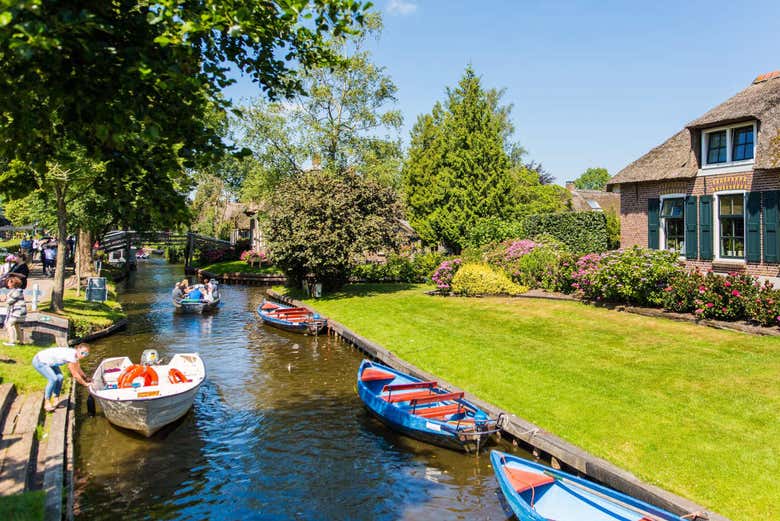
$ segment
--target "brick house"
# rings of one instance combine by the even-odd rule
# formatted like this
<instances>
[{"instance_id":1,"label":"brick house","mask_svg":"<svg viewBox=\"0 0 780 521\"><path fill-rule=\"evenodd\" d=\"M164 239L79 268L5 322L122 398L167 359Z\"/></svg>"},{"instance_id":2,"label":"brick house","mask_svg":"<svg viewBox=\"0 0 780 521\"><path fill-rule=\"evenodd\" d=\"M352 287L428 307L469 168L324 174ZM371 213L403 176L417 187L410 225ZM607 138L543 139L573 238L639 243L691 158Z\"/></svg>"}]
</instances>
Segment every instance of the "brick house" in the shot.
<instances>
[{"instance_id":1,"label":"brick house","mask_svg":"<svg viewBox=\"0 0 780 521\"><path fill-rule=\"evenodd\" d=\"M709 267L718 272L745 272L755 275L780 276L780 241L777 236L780 225L780 71L759 76L745 89L692 122L665 142L630 164L609 181L608 190L620 193L622 247L638 246L677 251L689 266Z\"/></svg>"}]
</instances>

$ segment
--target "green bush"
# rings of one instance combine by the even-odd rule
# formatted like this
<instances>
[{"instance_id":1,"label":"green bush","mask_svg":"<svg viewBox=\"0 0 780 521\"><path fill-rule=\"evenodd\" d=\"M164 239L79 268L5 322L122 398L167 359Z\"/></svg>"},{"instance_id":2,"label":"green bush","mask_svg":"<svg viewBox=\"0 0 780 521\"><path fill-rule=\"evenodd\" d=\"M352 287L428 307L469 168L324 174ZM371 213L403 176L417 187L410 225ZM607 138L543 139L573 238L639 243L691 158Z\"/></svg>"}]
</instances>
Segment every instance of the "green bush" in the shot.
<instances>
[{"instance_id":1,"label":"green bush","mask_svg":"<svg viewBox=\"0 0 780 521\"><path fill-rule=\"evenodd\" d=\"M757 286L755 295L747 299L745 303L745 309L748 320L752 321L763 326L777 326L780 319L780 291L774 289L771 282L767 280L763 285Z\"/></svg>"},{"instance_id":2,"label":"green bush","mask_svg":"<svg viewBox=\"0 0 780 521\"><path fill-rule=\"evenodd\" d=\"M551 236L565 244L570 252L580 255L593 252L605 252L608 248L607 220L602 212L569 212L567 213L532 215L526 218L523 225L523 237L534 238L543 235Z\"/></svg>"},{"instance_id":3,"label":"green bush","mask_svg":"<svg viewBox=\"0 0 780 521\"><path fill-rule=\"evenodd\" d=\"M464 264L457 272L453 278L451 287L454 294L464 296L498 295L502 294L515 295L521 294L527 291L528 289L512 282L506 274L500 271L496 271L486 264Z\"/></svg>"},{"instance_id":4,"label":"green bush","mask_svg":"<svg viewBox=\"0 0 780 521\"><path fill-rule=\"evenodd\" d=\"M353 267L350 273L351 278L368 282L381 282L386 281L415 283L428 281L431 274L445 256L434 252L428 254L404 255L391 254L384 263L368 262Z\"/></svg>"},{"instance_id":5,"label":"green bush","mask_svg":"<svg viewBox=\"0 0 780 521\"><path fill-rule=\"evenodd\" d=\"M522 221L508 221L500 219L496 217L490 217L480 220L468 230L468 234L465 241L466 246L470 248L480 248L484 246L514 238L523 236L523 225Z\"/></svg>"}]
</instances>

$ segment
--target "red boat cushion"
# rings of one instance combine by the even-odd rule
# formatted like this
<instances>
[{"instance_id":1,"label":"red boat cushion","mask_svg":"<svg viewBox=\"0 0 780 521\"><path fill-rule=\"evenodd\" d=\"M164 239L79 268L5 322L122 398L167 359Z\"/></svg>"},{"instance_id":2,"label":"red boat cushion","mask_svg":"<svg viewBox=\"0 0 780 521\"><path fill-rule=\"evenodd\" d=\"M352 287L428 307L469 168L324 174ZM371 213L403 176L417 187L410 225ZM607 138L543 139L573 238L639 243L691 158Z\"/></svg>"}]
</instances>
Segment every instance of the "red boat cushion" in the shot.
<instances>
[{"instance_id":1,"label":"red boat cushion","mask_svg":"<svg viewBox=\"0 0 780 521\"><path fill-rule=\"evenodd\" d=\"M392 393L388 395L384 395L382 398L386 401L392 403L403 402L427 397L431 396L432 390L431 389L423 391L403 392Z\"/></svg>"},{"instance_id":2,"label":"red boat cushion","mask_svg":"<svg viewBox=\"0 0 780 521\"><path fill-rule=\"evenodd\" d=\"M431 419L438 419L461 412L462 405L458 403L453 404L449 404L441 406L424 408L417 409L414 414L421 417Z\"/></svg>"},{"instance_id":3,"label":"red boat cushion","mask_svg":"<svg viewBox=\"0 0 780 521\"><path fill-rule=\"evenodd\" d=\"M379 369L369 367L364 370L361 375L361 381L367 382L370 381L374 381L394 379L395 375L386 371Z\"/></svg>"},{"instance_id":4,"label":"red boat cushion","mask_svg":"<svg viewBox=\"0 0 780 521\"><path fill-rule=\"evenodd\" d=\"M276 308L280 307L270 302L267 302L261 306L261 309L266 310L278 309Z\"/></svg>"},{"instance_id":5,"label":"red boat cushion","mask_svg":"<svg viewBox=\"0 0 780 521\"><path fill-rule=\"evenodd\" d=\"M513 488L519 493L521 493L527 490L552 483L556 480L551 476L504 466L504 472Z\"/></svg>"}]
</instances>

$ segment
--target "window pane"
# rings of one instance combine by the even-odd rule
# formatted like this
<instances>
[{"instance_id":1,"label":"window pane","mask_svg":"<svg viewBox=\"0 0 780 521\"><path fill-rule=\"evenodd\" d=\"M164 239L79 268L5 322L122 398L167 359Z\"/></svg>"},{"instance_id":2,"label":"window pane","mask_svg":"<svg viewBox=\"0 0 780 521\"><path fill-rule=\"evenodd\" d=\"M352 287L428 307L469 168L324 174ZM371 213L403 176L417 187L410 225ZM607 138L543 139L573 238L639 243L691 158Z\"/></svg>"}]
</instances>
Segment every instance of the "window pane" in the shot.
<instances>
[{"instance_id":1,"label":"window pane","mask_svg":"<svg viewBox=\"0 0 780 521\"><path fill-rule=\"evenodd\" d=\"M733 134L733 145L732 158L734 161L738 161L752 159L754 156L754 149L753 126L751 126L734 129Z\"/></svg>"},{"instance_id":2,"label":"window pane","mask_svg":"<svg viewBox=\"0 0 780 521\"><path fill-rule=\"evenodd\" d=\"M708 140L707 163L709 164L726 162L726 130L723 131L713 132L708 135Z\"/></svg>"},{"instance_id":3,"label":"window pane","mask_svg":"<svg viewBox=\"0 0 780 521\"><path fill-rule=\"evenodd\" d=\"M724 216L733 215L741 217L743 213L744 201L744 196L741 194L735 194L733 195L724 195L719 197L719 215Z\"/></svg>"},{"instance_id":4,"label":"window pane","mask_svg":"<svg viewBox=\"0 0 780 521\"><path fill-rule=\"evenodd\" d=\"M684 201L682 198L677 198L673 199L667 199L663 200L660 217L665 218L679 218L683 217Z\"/></svg>"},{"instance_id":5,"label":"window pane","mask_svg":"<svg viewBox=\"0 0 780 521\"><path fill-rule=\"evenodd\" d=\"M681 252L684 250L684 228L683 219L679 218L670 218L665 220L665 236L666 238L665 249L672 251Z\"/></svg>"}]
</instances>

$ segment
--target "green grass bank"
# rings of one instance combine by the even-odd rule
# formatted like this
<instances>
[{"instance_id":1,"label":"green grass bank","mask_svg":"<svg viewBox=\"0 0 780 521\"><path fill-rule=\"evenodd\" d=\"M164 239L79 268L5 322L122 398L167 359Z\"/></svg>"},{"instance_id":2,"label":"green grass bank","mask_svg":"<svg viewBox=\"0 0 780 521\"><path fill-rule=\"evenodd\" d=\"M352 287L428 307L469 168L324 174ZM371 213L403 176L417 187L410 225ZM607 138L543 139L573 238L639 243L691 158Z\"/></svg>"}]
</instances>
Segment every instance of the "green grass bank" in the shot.
<instances>
[{"instance_id":1,"label":"green grass bank","mask_svg":"<svg viewBox=\"0 0 780 521\"><path fill-rule=\"evenodd\" d=\"M663 319L643 317L575 302L529 299L432 297L424 294L428 286L365 284L346 287L342 292L309 302L320 311L412 363L538 425L656 485L700 503L732 519L775 520L780 489L776 477L780 472L780 384L780 338L758 337Z\"/></svg>"},{"instance_id":2,"label":"green grass bank","mask_svg":"<svg viewBox=\"0 0 780 521\"><path fill-rule=\"evenodd\" d=\"M45 508L45 493L41 490L10 496L0 496L0 518L4 521L36 521L43 520Z\"/></svg>"}]
</instances>

